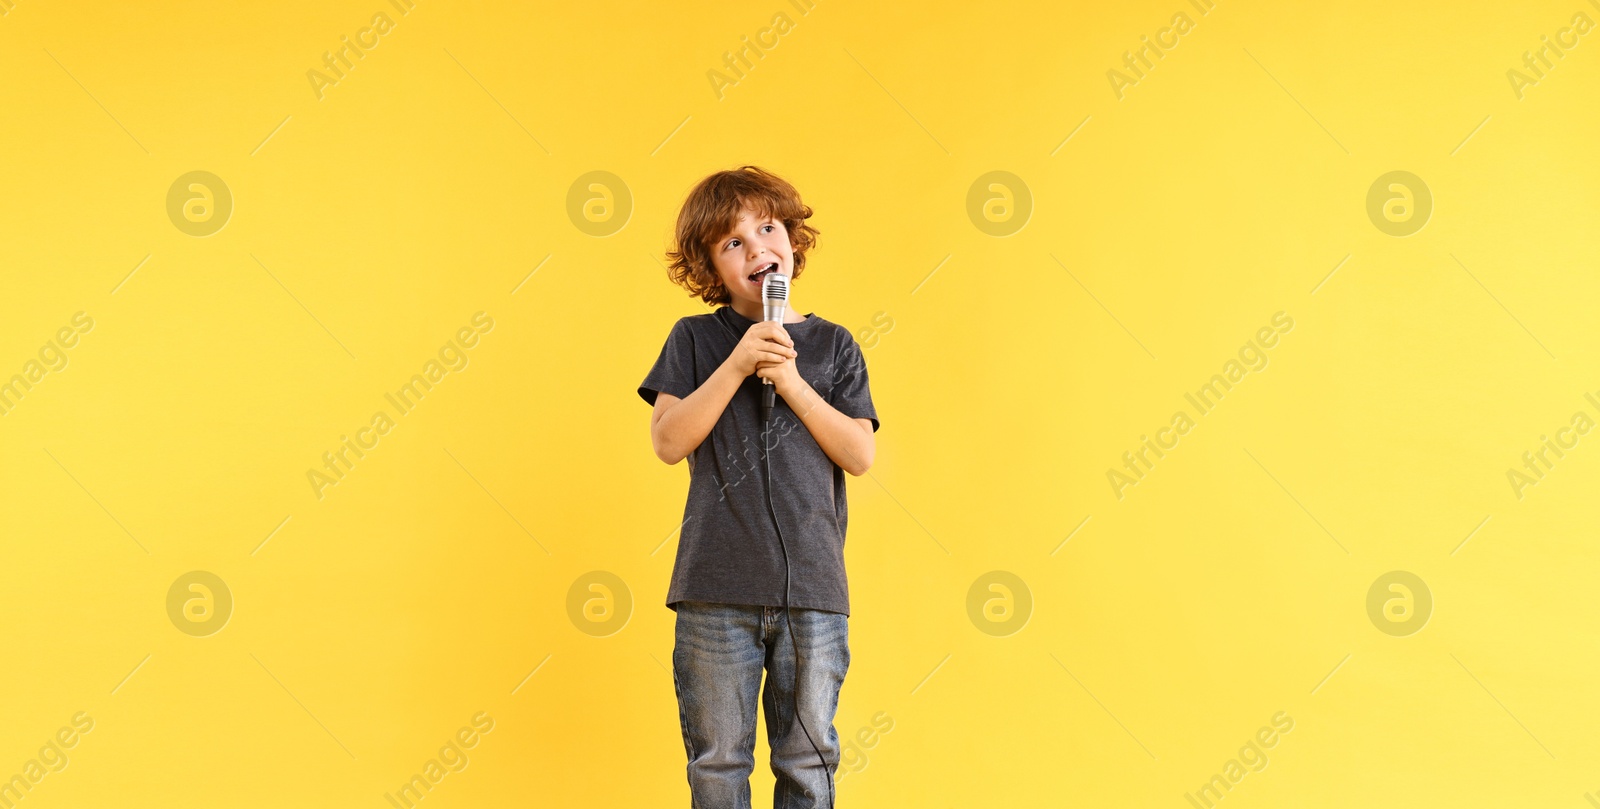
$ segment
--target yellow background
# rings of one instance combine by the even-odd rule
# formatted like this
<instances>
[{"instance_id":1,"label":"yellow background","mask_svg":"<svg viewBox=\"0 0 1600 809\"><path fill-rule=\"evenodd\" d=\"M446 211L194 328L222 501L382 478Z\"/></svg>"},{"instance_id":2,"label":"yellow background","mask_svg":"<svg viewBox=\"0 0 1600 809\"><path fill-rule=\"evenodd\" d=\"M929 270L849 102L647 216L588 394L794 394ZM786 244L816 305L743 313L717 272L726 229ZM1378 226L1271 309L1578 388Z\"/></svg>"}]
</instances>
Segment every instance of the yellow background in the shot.
<instances>
[{"instance_id":1,"label":"yellow background","mask_svg":"<svg viewBox=\"0 0 1600 809\"><path fill-rule=\"evenodd\" d=\"M1595 531L1600 436L1586 437L1519 500L1505 476L1600 390L1593 225L1600 200L1594 136L1600 60L1592 31L1519 101L1505 74L1590 2L1286 4L1221 0L1203 16L1186 0L1084 6L860 3L544 4L418 2L402 16L385 0L314 3L11 3L0 18L0 380L17 373L80 310L96 325L0 422L1 778L17 773L78 710L96 723L27 797L26 806L379 806L480 710L496 722L427 806L685 806L684 751L670 672L673 614L663 606L688 474L653 457L638 386L675 319L707 310L667 282L660 263L682 195L707 172L754 162L797 184L823 236L794 292L797 306L874 338L866 353L882 429L871 475L850 479L851 663L834 724L847 741L884 711L894 729L847 755L839 806L1181 806L1280 710L1296 724L1227 797L1226 806L1579 806L1600 783ZM1242 347L1279 310L1295 320L1268 358L1119 501L1105 475ZM496 324L453 371L320 501L305 478L480 310ZM1427 625L1407 638L1383 634L1365 612L1368 587L1392 569L1421 576L1435 601ZM180 232L164 208L172 181L194 169L220 176L235 201L227 226L205 238ZM195 569L220 576L235 600L228 624L207 638L181 633L165 609L169 586ZM1434 212L1415 235L1388 236L1366 215L1367 188L1392 169L1423 178ZM996 638L968 616L968 588L994 569L1020 576L1033 596L1025 628ZM1011 171L1034 202L1027 224L1006 238L980 232L965 206L974 179ZM565 204L573 180L596 169L617 175L634 210L612 236L582 233ZM568 614L567 591L591 570L621 577L633 602L625 627L595 638ZM396 24L320 101L305 74L382 10ZM1197 23L1120 101L1105 74L1181 11ZM705 74L782 11L795 26L720 100ZM752 784L758 807L772 794L763 730Z\"/></svg>"}]
</instances>

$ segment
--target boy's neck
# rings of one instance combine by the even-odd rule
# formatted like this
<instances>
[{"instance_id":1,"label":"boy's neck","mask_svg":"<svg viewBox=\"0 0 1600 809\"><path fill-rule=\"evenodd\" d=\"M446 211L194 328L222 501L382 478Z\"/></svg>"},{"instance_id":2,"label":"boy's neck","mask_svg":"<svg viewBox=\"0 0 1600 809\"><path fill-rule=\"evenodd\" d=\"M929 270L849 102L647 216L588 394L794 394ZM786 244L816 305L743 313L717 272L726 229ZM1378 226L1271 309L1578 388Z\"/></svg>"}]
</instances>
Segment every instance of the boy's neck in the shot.
<instances>
[{"instance_id":1,"label":"boy's neck","mask_svg":"<svg viewBox=\"0 0 1600 809\"><path fill-rule=\"evenodd\" d=\"M765 314L761 303L748 301L735 297L729 304L734 311L750 320L759 322L764 320ZM805 320L804 316L798 313L791 298L785 310L784 324L801 322Z\"/></svg>"}]
</instances>

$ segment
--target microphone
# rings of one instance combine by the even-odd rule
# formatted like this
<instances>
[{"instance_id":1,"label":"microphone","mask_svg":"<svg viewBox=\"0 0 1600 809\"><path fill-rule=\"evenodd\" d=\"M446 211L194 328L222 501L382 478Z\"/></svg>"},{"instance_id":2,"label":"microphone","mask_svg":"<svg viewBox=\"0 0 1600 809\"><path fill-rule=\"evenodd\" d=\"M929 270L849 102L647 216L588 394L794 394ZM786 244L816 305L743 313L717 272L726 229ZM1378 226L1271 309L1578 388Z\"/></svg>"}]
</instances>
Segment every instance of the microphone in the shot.
<instances>
[{"instance_id":1,"label":"microphone","mask_svg":"<svg viewBox=\"0 0 1600 809\"><path fill-rule=\"evenodd\" d=\"M772 271L763 278L764 321L783 324L788 302L789 276ZM764 386L761 407L761 416L763 421L768 420L775 405L775 387L769 379L762 379Z\"/></svg>"}]
</instances>

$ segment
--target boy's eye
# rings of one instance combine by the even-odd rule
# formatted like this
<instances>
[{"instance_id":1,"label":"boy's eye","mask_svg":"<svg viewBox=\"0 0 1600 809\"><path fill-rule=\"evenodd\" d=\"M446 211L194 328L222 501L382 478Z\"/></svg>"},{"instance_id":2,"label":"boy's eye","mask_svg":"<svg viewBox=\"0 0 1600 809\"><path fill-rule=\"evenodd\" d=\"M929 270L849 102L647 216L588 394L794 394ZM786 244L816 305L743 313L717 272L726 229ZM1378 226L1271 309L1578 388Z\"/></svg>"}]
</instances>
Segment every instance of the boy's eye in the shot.
<instances>
[{"instance_id":1,"label":"boy's eye","mask_svg":"<svg viewBox=\"0 0 1600 809\"><path fill-rule=\"evenodd\" d=\"M737 246L740 242L738 238L733 238L725 245L725 249ZM761 226L764 228L771 230L775 230L775 225L770 223Z\"/></svg>"}]
</instances>

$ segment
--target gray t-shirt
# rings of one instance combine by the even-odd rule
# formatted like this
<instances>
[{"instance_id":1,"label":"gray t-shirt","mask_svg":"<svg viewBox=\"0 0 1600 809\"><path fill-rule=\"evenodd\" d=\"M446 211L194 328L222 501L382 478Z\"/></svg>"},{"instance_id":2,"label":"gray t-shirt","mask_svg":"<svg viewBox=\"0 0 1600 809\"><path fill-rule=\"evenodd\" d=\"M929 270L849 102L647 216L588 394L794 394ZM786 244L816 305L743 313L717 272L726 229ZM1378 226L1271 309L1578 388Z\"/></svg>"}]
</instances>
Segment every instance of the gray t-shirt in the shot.
<instances>
[{"instance_id":1,"label":"gray t-shirt","mask_svg":"<svg viewBox=\"0 0 1600 809\"><path fill-rule=\"evenodd\" d=\"M684 600L782 607L785 582L784 555L768 509L760 405L763 382L753 374L744 380L704 441L687 456L690 482L675 564L665 604L670 608ZM797 415L779 395L772 411L768 438L772 477L778 483L771 495L791 567L790 606L848 614L850 610L843 552L847 521L845 472L825 454ZM683 317L674 324L660 355L637 391L652 406L659 391L685 399L707 380L726 359L754 322L724 305L712 313ZM874 432L879 425L860 348L847 329L810 313L804 321L783 325L795 344L797 372L824 400L848 417L871 419Z\"/></svg>"}]
</instances>

